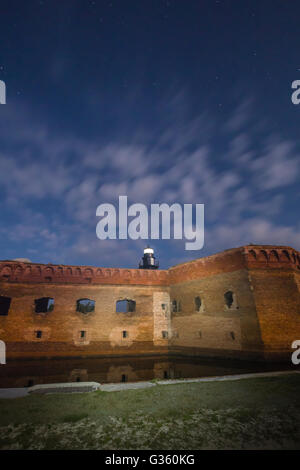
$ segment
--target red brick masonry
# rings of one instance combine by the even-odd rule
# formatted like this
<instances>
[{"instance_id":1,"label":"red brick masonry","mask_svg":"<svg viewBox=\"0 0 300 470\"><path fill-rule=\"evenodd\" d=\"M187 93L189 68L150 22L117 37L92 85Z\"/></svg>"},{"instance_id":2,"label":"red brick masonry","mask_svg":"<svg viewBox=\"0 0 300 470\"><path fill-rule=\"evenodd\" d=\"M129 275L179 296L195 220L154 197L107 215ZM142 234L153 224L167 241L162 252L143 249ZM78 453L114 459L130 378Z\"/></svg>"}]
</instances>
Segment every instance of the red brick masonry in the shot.
<instances>
[{"instance_id":1,"label":"red brick masonry","mask_svg":"<svg viewBox=\"0 0 300 470\"><path fill-rule=\"evenodd\" d=\"M292 341L300 338L300 253L291 247L262 245L250 245L224 251L214 255L178 265L165 270L148 270L56 265L8 261L0 261L0 295L12 298L8 315L0 315L0 339L6 341L8 357L35 357L105 355L126 355L168 353L267 359L290 358ZM43 315L34 312L34 299L48 296L55 299L54 310ZM116 301L125 298L136 300L136 311L125 314L116 313ZM76 311L76 299L89 298L95 300L95 311L88 314L82 314ZM234 303L228 308L223 295L229 291L234 294ZM201 308L196 310L195 297L201 297ZM37 329L42 331L42 338L35 338ZM80 339L80 331L86 331L84 339ZM176 299L178 307L174 310L173 303ZM127 331L127 337L123 338L123 331Z\"/></svg>"}]
</instances>

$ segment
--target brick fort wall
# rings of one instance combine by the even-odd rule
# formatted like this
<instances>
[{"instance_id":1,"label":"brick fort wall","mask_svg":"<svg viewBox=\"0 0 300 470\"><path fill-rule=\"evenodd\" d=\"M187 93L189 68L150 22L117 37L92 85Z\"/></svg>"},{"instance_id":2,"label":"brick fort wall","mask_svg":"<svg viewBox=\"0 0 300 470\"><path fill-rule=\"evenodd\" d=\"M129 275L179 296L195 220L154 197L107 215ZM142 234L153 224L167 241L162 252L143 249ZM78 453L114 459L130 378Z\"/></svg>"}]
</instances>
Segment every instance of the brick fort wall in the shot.
<instances>
[{"instance_id":1,"label":"brick fort wall","mask_svg":"<svg viewBox=\"0 0 300 470\"><path fill-rule=\"evenodd\" d=\"M165 270L118 269L83 266L46 265L13 261L0 261L0 298L10 298L10 305L6 315L0 308L0 338L7 344L7 358L22 358L150 355L157 354L172 354L276 360L290 358L292 341L300 338L300 253L291 248L282 246L248 245L178 265ZM42 313L35 312L35 300L44 297L54 298L54 310ZM94 311L86 313L77 312L77 299L92 299L95 303ZM125 299L135 301L135 311L116 312L116 301Z\"/></svg>"}]
</instances>

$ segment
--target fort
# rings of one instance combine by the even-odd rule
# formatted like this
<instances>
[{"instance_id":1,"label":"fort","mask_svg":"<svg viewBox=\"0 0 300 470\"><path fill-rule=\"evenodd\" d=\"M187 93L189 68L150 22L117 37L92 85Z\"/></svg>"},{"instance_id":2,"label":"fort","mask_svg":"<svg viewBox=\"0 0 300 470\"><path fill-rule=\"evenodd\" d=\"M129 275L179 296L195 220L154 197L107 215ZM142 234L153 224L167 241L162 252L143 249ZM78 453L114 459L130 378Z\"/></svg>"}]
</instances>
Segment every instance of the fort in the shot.
<instances>
[{"instance_id":1,"label":"fort","mask_svg":"<svg viewBox=\"0 0 300 470\"><path fill-rule=\"evenodd\" d=\"M300 252L288 246L248 245L180 264L165 270L151 269L126 269L30 263L24 260L0 261L0 339L5 342L7 358L41 358L170 355L180 355L206 357L226 357L254 360L290 360L292 342L300 338Z\"/></svg>"}]
</instances>

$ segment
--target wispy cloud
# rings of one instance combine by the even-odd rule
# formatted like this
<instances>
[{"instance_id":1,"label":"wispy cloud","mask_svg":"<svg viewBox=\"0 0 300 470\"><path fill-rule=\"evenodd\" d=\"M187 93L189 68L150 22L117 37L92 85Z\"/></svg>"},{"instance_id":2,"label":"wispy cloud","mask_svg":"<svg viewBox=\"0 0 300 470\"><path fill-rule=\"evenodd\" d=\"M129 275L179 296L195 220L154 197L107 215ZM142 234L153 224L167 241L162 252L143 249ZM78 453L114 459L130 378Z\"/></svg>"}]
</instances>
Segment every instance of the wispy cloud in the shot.
<instances>
[{"instance_id":1,"label":"wispy cloud","mask_svg":"<svg viewBox=\"0 0 300 470\"><path fill-rule=\"evenodd\" d=\"M295 150L295 146L292 142L288 142L278 138L272 138L266 145L262 155L250 162L250 169L253 171L254 177L258 186L266 190L289 185L299 180L299 168L300 160L299 155Z\"/></svg>"},{"instance_id":2,"label":"wispy cloud","mask_svg":"<svg viewBox=\"0 0 300 470\"><path fill-rule=\"evenodd\" d=\"M95 264L114 265L116 261L131 265L138 258L143 242L124 242L120 251L118 242L97 240L95 235L96 219L96 207L102 202L116 202L119 195L127 195L130 202L143 202L149 205L153 202L205 203L206 237L204 253L193 253L194 257L250 242L291 244L300 249L299 227L296 218L284 224L278 223L277 214L285 214L291 198L299 197L299 142L292 142L270 132L256 132L257 122L252 127L254 102L244 101L228 117L225 125L221 126L217 116L201 115L187 119L186 93L180 92L165 109L172 110L172 117L161 115L160 124L146 131L138 128L124 142L124 137L98 142L76 137L65 136L37 122L24 108L22 112L9 109L6 126L0 130L4 144L0 160L0 177L4 228L1 232L3 239L9 235L11 252L15 243L16 251L23 245L25 251L32 252L38 240L38 250L34 257L73 263L91 260ZM171 241L165 250L166 242L157 242L158 249L163 246L168 260L182 259L182 253L176 253L179 244ZM220 152L220 140L225 151Z\"/></svg>"}]
</instances>

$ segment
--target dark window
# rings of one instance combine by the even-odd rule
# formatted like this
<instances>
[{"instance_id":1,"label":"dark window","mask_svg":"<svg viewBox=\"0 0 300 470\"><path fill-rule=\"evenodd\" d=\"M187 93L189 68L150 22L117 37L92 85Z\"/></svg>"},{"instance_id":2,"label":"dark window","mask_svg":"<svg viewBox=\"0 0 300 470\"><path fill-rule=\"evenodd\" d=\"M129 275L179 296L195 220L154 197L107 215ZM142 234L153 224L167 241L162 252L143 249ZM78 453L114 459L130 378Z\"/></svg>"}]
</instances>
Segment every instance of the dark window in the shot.
<instances>
[{"instance_id":1,"label":"dark window","mask_svg":"<svg viewBox=\"0 0 300 470\"><path fill-rule=\"evenodd\" d=\"M82 330L81 332L80 330L80 337L83 338L85 337L86 331Z\"/></svg>"},{"instance_id":2,"label":"dark window","mask_svg":"<svg viewBox=\"0 0 300 470\"><path fill-rule=\"evenodd\" d=\"M265 250L261 250L260 252L262 256L265 260L268 260L268 255L266 251Z\"/></svg>"},{"instance_id":3,"label":"dark window","mask_svg":"<svg viewBox=\"0 0 300 470\"><path fill-rule=\"evenodd\" d=\"M166 339L167 337L168 339L168 332L166 331L162 331L162 338Z\"/></svg>"},{"instance_id":4,"label":"dark window","mask_svg":"<svg viewBox=\"0 0 300 470\"><path fill-rule=\"evenodd\" d=\"M44 297L35 300L35 312L38 313L44 313L51 312L54 308L54 298Z\"/></svg>"},{"instance_id":5,"label":"dark window","mask_svg":"<svg viewBox=\"0 0 300 470\"><path fill-rule=\"evenodd\" d=\"M77 300L76 312L77 311L84 314L85 314L89 313L95 310L95 301L87 298L83 298L85 299L81 299Z\"/></svg>"},{"instance_id":6,"label":"dark window","mask_svg":"<svg viewBox=\"0 0 300 470\"><path fill-rule=\"evenodd\" d=\"M43 331L39 330L35 332L36 334L36 338L40 339L41 337L42 339L42 332Z\"/></svg>"},{"instance_id":7,"label":"dark window","mask_svg":"<svg viewBox=\"0 0 300 470\"><path fill-rule=\"evenodd\" d=\"M128 336L128 332L124 330L122 333L123 338L127 338Z\"/></svg>"},{"instance_id":8,"label":"dark window","mask_svg":"<svg viewBox=\"0 0 300 470\"><path fill-rule=\"evenodd\" d=\"M118 300L116 303L116 312L119 313L127 313L128 311L128 304L127 300Z\"/></svg>"},{"instance_id":9,"label":"dark window","mask_svg":"<svg viewBox=\"0 0 300 470\"><path fill-rule=\"evenodd\" d=\"M125 300L118 300L116 303L116 311L117 313L121 313L134 312L136 309L136 302L133 300L123 299Z\"/></svg>"},{"instance_id":10,"label":"dark window","mask_svg":"<svg viewBox=\"0 0 300 470\"><path fill-rule=\"evenodd\" d=\"M168 379L169 377L168 371L164 371L164 379Z\"/></svg>"},{"instance_id":11,"label":"dark window","mask_svg":"<svg viewBox=\"0 0 300 470\"><path fill-rule=\"evenodd\" d=\"M278 262L279 260L279 256L276 250L271 250L271 254Z\"/></svg>"},{"instance_id":12,"label":"dark window","mask_svg":"<svg viewBox=\"0 0 300 470\"><path fill-rule=\"evenodd\" d=\"M162 310L165 310L166 309L166 305L165 304L161 304Z\"/></svg>"},{"instance_id":13,"label":"dark window","mask_svg":"<svg viewBox=\"0 0 300 470\"><path fill-rule=\"evenodd\" d=\"M122 374L121 381L123 382L127 382L127 376L124 374Z\"/></svg>"},{"instance_id":14,"label":"dark window","mask_svg":"<svg viewBox=\"0 0 300 470\"><path fill-rule=\"evenodd\" d=\"M202 302L200 297L198 296L196 297L195 298L195 307L196 311L198 311L199 312L201 308Z\"/></svg>"},{"instance_id":15,"label":"dark window","mask_svg":"<svg viewBox=\"0 0 300 470\"><path fill-rule=\"evenodd\" d=\"M11 298L10 297L0 296L0 315L8 315L8 313L10 306L11 302Z\"/></svg>"},{"instance_id":16,"label":"dark window","mask_svg":"<svg viewBox=\"0 0 300 470\"><path fill-rule=\"evenodd\" d=\"M282 251L283 255L287 258L286 259L290 260L290 256L288 252L289 251L283 250L283 253Z\"/></svg>"},{"instance_id":17,"label":"dark window","mask_svg":"<svg viewBox=\"0 0 300 470\"><path fill-rule=\"evenodd\" d=\"M132 300L128 300L128 311L130 312L134 312L136 308L136 302Z\"/></svg>"},{"instance_id":18,"label":"dark window","mask_svg":"<svg viewBox=\"0 0 300 470\"><path fill-rule=\"evenodd\" d=\"M172 312L177 312L178 310L177 302L178 301L174 300L172 302Z\"/></svg>"},{"instance_id":19,"label":"dark window","mask_svg":"<svg viewBox=\"0 0 300 470\"><path fill-rule=\"evenodd\" d=\"M230 308L231 308L233 304L234 300L233 296L233 292L231 291L227 291L224 295L225 303L229 309Z\"/></svg>"},{"instance_id":20,"label":"dark window","mask_svg":"<svg viewBox=\"0 0 300 470\"><path fill-rule=\"evenodd\" d=\"M231 339L234 340L235 340L235 336L234 332L231 331L230 334Z\"/></svg>"},{"instance_id":21,"label":"dark window","mask_svg":"<svg viewBox=\"0 0 300 470\"><path fill-rule=\"evenodd\" d=\"M76 379L76 382L80 382L81 380L80 376L79 378L78 376Z\"/></svg>"}]
</instances>

